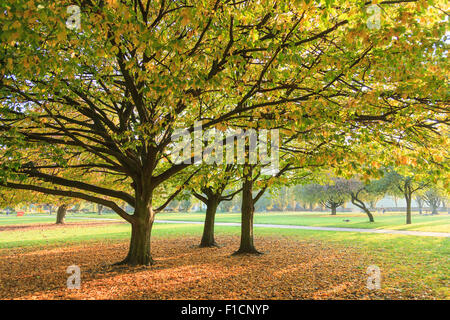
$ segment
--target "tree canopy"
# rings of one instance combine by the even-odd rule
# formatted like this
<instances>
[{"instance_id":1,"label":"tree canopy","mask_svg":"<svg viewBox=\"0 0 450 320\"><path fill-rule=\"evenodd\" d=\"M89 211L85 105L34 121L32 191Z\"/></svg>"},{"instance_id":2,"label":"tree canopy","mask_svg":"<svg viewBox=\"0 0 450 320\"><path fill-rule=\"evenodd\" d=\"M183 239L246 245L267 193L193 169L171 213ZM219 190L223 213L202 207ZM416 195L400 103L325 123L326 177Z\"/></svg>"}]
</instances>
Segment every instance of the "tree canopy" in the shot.
<instances>
[{"instance_id":1,"label":"tree canopy","mask_svg":"<svg viewBox=\"0 0 450 320\"><path fill-rule=\"evenodd\" d=\"M61 1L38 4L35 0L4 0L0 5L1 46L0 103L1 184L5 187L87 200L110 207L133 227L129 253L124 262L134 264L150 264L150 234L155 214L163 209L167 202L156 208L152 202L158 188L165 188L164 183L192 164L188 163L172 163L169 158L172 135L176 129L185 129L191 134L198 123L205 129L242 125L243 120L249 128L280 128L284 150L297 165L311 166L330 164L350 173L367 160L360 153L362 146L373 150L387 146L390 157L379 161L448 163L448 98L445 35L445 1L379 1L376 5L384 11L379 28L373 28L367 8L375 2L333 0L319 1L169 1L121 0ZM126 213L118 203L126 202L135 209L133 214ZM75 16L69 5L79 5L81 16ZM379 163L375 159L368 170L377 170ZM71 21L80 18L79 26Z\"/></svg>"}]
</instances>

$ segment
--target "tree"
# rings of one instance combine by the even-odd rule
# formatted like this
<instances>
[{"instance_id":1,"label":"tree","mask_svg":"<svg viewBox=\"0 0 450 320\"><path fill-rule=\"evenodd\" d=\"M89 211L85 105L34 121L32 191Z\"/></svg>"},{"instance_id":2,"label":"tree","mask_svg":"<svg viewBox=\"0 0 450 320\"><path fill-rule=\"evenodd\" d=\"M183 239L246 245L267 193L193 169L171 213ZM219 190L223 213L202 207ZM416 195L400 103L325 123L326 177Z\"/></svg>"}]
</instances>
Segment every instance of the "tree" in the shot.
<instances>
[{"instance_id":1,"label":"tree","mask_svg":"<svg viewBox=\"0 0 450 320\"><path fill-rule=\"evenodd\" d=\"M224 201L231 201L235 195L241 191L239 190L226 194L225 193L226 188L233 184L234 177L236 170L235 165L230 164L219 167L205 166L204 170L202 174L198 174L195 180L191 184L192 191L193 195L207 206L202 238L199 247L212 247L217 246L214 237L214 223L217 210L220 203Z\"/></svg>"},{"instance_id":2,"label":"tree","mask_svg":"<svg viewBox=\"0 0 450 320\"><path fill-rule=\"evenodd\" d=\"M309 208L310 211L312 211L314 205L318 203L319 201L316 185L312 183L308 184L306 184L301 186L297 189L297 193L300 200L303 204L305 208Z\"/></svg>"},{"instance_id":3,"label":"tree","mask_svg":"<svg viewBox=\"0 0 450 320\"><path fill-rule=\"evenodd\" d=\"M336 215L336 209L341 206L346 202L348 195L348 184L346 180L340 179L332 179L332 184L318 185L316 187L317 192L317 196L320 200L319 201L322 205L331 210L331 215Z\"/></svg>"},{"instance_id":4,"label":"tree","mask_svg":"<svg viewBox=\"0 0 450 320\"><path fill-rule=\"evenodd\" d=\"M432 214L435 215L439 214L438 210L440 206L443 199L439 191L435 188L430 188L423 194L423 198L425 202L429 207L432 211L431 215Z\"/></svg>"},{"instance_id":5,"label":"tree","mask_svg":"<svg viewBox=\"0 0 450 320\"><path fill-rule=\"evenodd\" d=\"M100 215L102 214L103 206L102 204L97 204L97 214Z\"/></svg>"},{"instance_id":6,"label":"tree","mask_svg":"<svg viewBox=\"0 0 450 320\"><path fill-rule=\"evenodd\" d=\"M425 187L425 183L420 183L416 186L413 185L413 179L410 177L404 177L403 182L403 184L399 184L398 187L401 192L403 192L404 198L405 196L406 206L406 224L410 224L412 223L411 218L411 209L412 195L417 191Z\"/></svg>"},{"instance_id":7,"label":"tree","mask_svg":"<svg viewBox=\"0 0 450 320\"><path fill-rule=\"evenodd\" d=\"M240 202L239 195L237 195L230 201L225 201L220 203L219 208L218 210L222 212L229 213L233 212L239 201L240 204Z\"/></svg>"},{"instance_id":8,"label":"tree","mask_svg":"<svg viewBox=\"0 0 450 320\"><path fill-rule=\"evenodd\" d=\"M68 30L59 17L66 7L49 7L39 11L32 2L14 3L14 12L7 6L2 7L11 14L3 17L2 24L8 24L13 32L5 34L6 40L0 60L8 65L1 77L2 103L10 106L2 117L2 143L6 146L4 167L11 175L5 176L3 184L7 187L81 198L109 207L132 225L132 231L129 252L123 262L133 264L152 264L150 252L150 236L155 213L161 211L164 205L155 209L152 205L153 195L159 186L189 165L185 164L168 165L164 160L174 127L192 128L195 121L211 114L213 119L203 127L216 125L231 115L202 111L211 109L203 104L198 104L200 95L203 102L217 98L217 93L209 94L211 88L217 89L224 78L216 79L229 61L230 45L204 42L196 36L187 36L185 17L193 15L199 21L192 21L193 34L199 35L211 28L211 32L218 34L233 26L233 16L226 17L217 24L212 24L211 12L219 9L219 2L212 6L189 6L173 2L160 4L148 2L145 6L134 6L132 2L84 6L86 18L82 32ZM120 178L126 190L109 189L99 183L92 184L62 177L57 174L67 167L84 171L97 171ZM17 151L17 145L24 151L32 144L49 146L44 150L47 154L32 170L23 166L19 158L12 159L9 154ZM205 51L218 50L224 52L224 58L205 69ZM15 25L22 20L24 14L31 14L28 32L15 32ZM134 214L130 216L116 204L116 198L136 208ZM25 69L9 68L8 57L23 61ZM60 187L56 189L36 184L33 178ZM248 46L234 49L243 51L235 57L247 55ZM14 111L15 102L28 107ZM174 78L171 69L184 73ZM244 34L235 34L236 43ZM165 87L172 87L172 93L166 92ZM14 43L20 44L21 50L17 51ZM28 56L40 57L32 62ZM210 82L202 87L198 81ZM183 59L190 60L188 64L182 63ZM192 77L186 82L186 73ZM167 47L172 51L166 55Z\"/></svg>"},{"instance_id":9,"label":"tree","mask_svg":"<svg viewBox=\"0 0 450 320\"><path fill-rule=\"evenodd\" d=\"M82 199L109 207L130 224L132 229L129 250L123 264L151 264L150 239L154 218L182 191L176 190L155 206L155 200L165 183L193 163L171 163L166 157L174 130L185 129L191 134L198 123L207 129L260 111L266 117L281 118L291 127L339 147L323 161L340 162L348 151L338 146L344 141L360 144L369 138L381 143L392 143L397 149L423 137L436 145L439 127L446 123L445 73L440 69L445 61L443 36L445 32L444 12L426 2L388 1L379 4L390 17L380 29L367 29L366 4L340 0L328 1L323 5L314 2L282 3L243 1L153 1L135 0L113 1L74 1L82 7L80 28L67 21L66 5L73 5L71 0L40 7L32 0L6 0L1 2L0 104L1 183L4 187ZM117 202L125 202L135 209L130 215ZM245 200L249 200L250 179L246 180ZM309 139L297 144L300 150L309 145ZM26 165L31 156L34 166ZM100 179L91 179L97 173L101 174ZM428 150L425 144L417 152Z\"/></svg>"},{"instance_id":10,"label":"tree","mask_svg":"<svg viewBox=\"0 0 450 320\"><path fill-rule=\"evenodd\" d=\"M272 176L262 175L264 166L250 164L247 158L241 172L243 179L241 193L242 197L241 208L241 236L239 249L232 255L247 254L263 254L255 248L254 241L253 224L254 220L255 206L256 202L264 195L265 191L277 181L284 174L288 173L289 171L299 169L298 167L294 167L289 162L282 164L282 168L277 173ZM303 176L291 180L293 181L304 178ZM255 185L259 190L254 190Z\"/></svg>"},{"instance_id":11,"label":"tree","mask_svg":"<svg viewBox=\"0 0 450 320\"><path fill-rule=\"evenodd\" d=\"M402 175L397 172L393 170L390 170L385 173L385 175L381 181L381 183L386 185L385 189L392 194L395 195L401 194L404 198L406 203L406 224L412 224L412 215L411 211L413 195L425 188L429 185L429 181L424 177L416 174Z\"/></svg>"},{"instance_id":12,"label":"tree","mask_svg":"<svg viewBox=\"0 0 450 320\"><path fill-rule=\"evenodd\" d=\"M295 194L292 189L285 185L283 185L273 190L272 191L271 204L273 207L274 205L277 210L282 211L286 211L289 207L290 205L292 209L292 206L295 201ZM262 199L258 200L261 201Z\"/></svg>"},{"instance_id":13,"label":"tree","mask_svg":"<svg viewBox=\"0 0 450 320\"><path fill-rule=\"evenodd\" d=\"M66 204L61 204L58 208L57 213L56 224L64 224L65 220L66 213L68 208L68 205Z\"/></svg>"},{"instance_id":14,"label":"tree","mask_svg":"<svg viewBox=\"0 0 450 320\"><path fill-rule=\"evenodd\" d=\"M255 211L258 212L272 211L272 210L276 209L274 206L274 197L272 194L266 193L258 200L258 201L255 205Z\"/></svg>"},{"instance_id":15,"label":"tree","mask_svg":"<svg viewBox=\"0 0 450 320\"><path fill-rule=\"evenodd\" d=\"M374 218L371 212L367 206L365 202L369 197L369 188L363 183L355 179L354 179L348 182L350 187L348 188L351 199L352 204L356 206L362 210L366 213L368 217L370 222L374 222Z\"/></svg>"},{"instance_id":16,"label":"tree","mask_svg":"<svg viewBox=\"0 0 450 320\"><path fill-rule=\"evenodd\" d=\"M423 214L423 208L424 200L422 195L417 195L415 198L415 200L418 206L420 216L421 215Z\"/></svg>"},{"instance_id":17,"label":"tree","mask_svg":"<svg viewBox=\"0 0 450 320\"><path fill-rule=\"evenodd\" d=\"M255 254L262 254L254 247L253 226L253 221L255 209L254 205L263 194L265 190L265 188L259 191L255 197L253 195L253 185L254 181L253 172L254 168L251 164L247 164L243 166L243 176L244 180L242 184L242 193L241 216L241 236L239 249L233 254L242 254L246 253Z\"/></svg>"},{"instance_id":18,"label":"tree","mask_svg":"<svg viewBox=\"0 0 450 320\"><path fill-rule=\"evenodd\" d=\"M26 191L18 193L10 190L4 189L1 193L0 201L0 205L13 206L22 206L27 205L44 203L48 206L50 210L50 215L53 206L56 205L58 209L57 208L56 220L56 224L64 224L67 210L70 205L79 204L80 200L72 198L58 197L31 191Z\"/></svg>"}]
</instances>

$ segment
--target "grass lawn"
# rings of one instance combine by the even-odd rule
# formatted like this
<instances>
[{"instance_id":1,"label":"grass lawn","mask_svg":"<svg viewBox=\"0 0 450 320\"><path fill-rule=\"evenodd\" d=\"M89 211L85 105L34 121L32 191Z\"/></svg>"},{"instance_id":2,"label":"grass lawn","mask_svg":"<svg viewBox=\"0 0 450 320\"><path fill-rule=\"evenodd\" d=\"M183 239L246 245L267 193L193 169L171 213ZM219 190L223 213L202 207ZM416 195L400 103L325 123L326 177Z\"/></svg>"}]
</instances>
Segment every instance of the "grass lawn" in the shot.
<instances>
[{"instance_id":1,"label":"grass lawn","mask_svg":"<svg viewBox=\"0 0 450 320\"><path fill-rule=\"evenodd\" d=\"M374 264L380 267L382 275L382 293L369 296L369 298L450 298L449 283L450 259L450 239L442 238L348 232L317 231L268 228L255 228L256 246L261 245L264 252L266 239L275 239L289 243L286 255L297 250L296 245L300 248L308 242L304 250L312 249L318 244L325 244L334 248L353 251L363 257L363 263L355 267L364 274L366 266ZM107 247L118 243L122 244L125 251L130 235L130 226L125 223L80 220L78 215L68 215L66 227L53 225L54 217L0 217L0 255L16 255L15 250L27 250L43 252L60 247L70 250L82 244L83 248L91 246L95 248L99 243ZM325 226L350 226L339 221L346 217L356 221L351 225L359 228L366 227L401 229L401 216L376 216L377 224L364 223L364 216L358 215L342 214L335 217L314 213L268 214L257 214L255 222L259 223L292 224ZM154 224L153 239L156 243L153 249L165 241L177 240L186 238L195 243L200 239L202 225ZM414 216L410 230L435 231L444 232L448 231L450 217L441 215L424 217ZM237 250L238 243L239 227L216 226L217 237L227 243L227 250ZM202 214L161 214L158 219L201 220ZM220 214L217 221L239 221L236 214ZM226 251L221 257L228 257L231 251ZM173 250L187 244L180 242ZM114 215L103 215L102 218L114 218ZM269 257L275 253L270 252L263 256ZM158 262L158 253L154 257ZM302 252L297 252L301 258ZM250 299L256 296L248 295ZM307 295L298 297L312 297Z\"/></svg>"},{"instance_id":2,"label":"grass lawn","mask_svg":"<svg viewBox=\"0 0 450 320\"><path fill-rule=\"evenodd\" d=\"M375 223L370 223L366 215L359 213L341 213L333 217L329 213L311 212L270 212L268 213L256 213L254 222L264 224L277 224L296 225L311 226L336 227L383 229L408 230L443 232L450 232L450 215L445 214L434 216L426 216L415 214L413 216L411 225L405 225L406 216L398 213L381 215L375 215ZM157 219L167 220L204 221L204 213L162 213L157 216ZM216 217L216 222L240 222L240 213L218 213ZM348 222L343 220L351 220Z\"/></svg>"},{"instance_id":3,"label":"grass lawn","mask_svg":"<svg viewBox=\"0 0 450 320\"><path fill-rule=\"evenodd\" d=\"M450 215L443 212L436 216L413 214L411 225L405 225L405 214L397 212L386 214L375 214L375 222L370 224L366 215L361 213L338 213L335 217L327 213L315 212L275 212L265 213L259 212L255 214L255 223L268 224L278 224L312 226L333 227L362 228L423 231L434 232L450 232ZM53 217L46 217L42 214L31 217L0 216L0 225L11 224L52 222L55 218ZM165 220L192 221L204 221L205 213L161 213L156 216L156 219ZM85 217L122 220L118 215L114 214L102 214L104 215L75 213L67 215L67 221L81 221L77 218ZM240 213L217 213L216 222L240 222ZM348 222L343 220L351 220Z\"/></svg>"}]
</instances>

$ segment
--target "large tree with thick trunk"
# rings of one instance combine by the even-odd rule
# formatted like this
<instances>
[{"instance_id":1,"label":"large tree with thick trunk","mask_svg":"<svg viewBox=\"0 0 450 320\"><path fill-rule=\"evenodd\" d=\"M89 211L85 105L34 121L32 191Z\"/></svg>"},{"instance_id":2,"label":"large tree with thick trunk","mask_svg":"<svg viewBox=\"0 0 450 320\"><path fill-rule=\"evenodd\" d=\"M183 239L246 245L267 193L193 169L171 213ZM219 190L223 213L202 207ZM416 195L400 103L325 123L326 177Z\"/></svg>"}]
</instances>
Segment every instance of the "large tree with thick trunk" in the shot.
<instances>
[{"instance_id":1,"label":"large tree with thick trunk","mask_svg":"<svg viewBox=\"0 0 450 320\"><path fill-rule=\"evenodd\" d=\"M211 247L218 246L215 240L214 235L214 228L215 218L218 206L223 201L231 201L233 197L232 195L223 195L223 191L217 190L219 189L214 190L210 187L205 187L207 188L202 188L202 195L194 191L194 195L206 205L206 211L204 224L202 236L199 247Z\"/></svg>"},{"instance_id":2,"label":"large tree with thick trunk","mask_svg":"<svg viewBox=\"0 0 450 320\"><path fill-rule=\"evenodd\" d=\"M191 188L194 196L206 205L206 210L205 219L202 236L199 247L212 247L217 246L214 236L214 225L217 209L220 203L224 201L231 201L236 194L240 192L240 189L230 192L226 192L226 187L230 188L235 181L236 171L236 166L232 164L220 166L205 166L203 172L197 174L197 179L191 182Z\"/></svg>"},{"instance_id":3,"label":"large tree with thick trunk","mask_svg":"<svg viewBox=\"0 0 450 320\"><path fill-rule=\"evenodd\" d=\"M255 248L254 241L254 235L253 231L254 227L254 222L255 204L262 196L273 182L273 180L278 178L289 170L294 168L290 164L286 164L272 177L261 178L261 167L257 165L251 164L247 162L242 167L242 174L241 209L241 231L240 244L238 250L232 254L234 255L245 254L260 254L262 253ZM255 182L260 182L258 190L254 190Z\"/></svg>"},{"instance_id":4,"label":"large tree with thick trunk","mask_svg":"<svg viewBox=\"0 0 450 320\"><path fill-rule=\"evenodd\" d=\"M241 215L241 232L240 245L238 250L233 254L262 254L255 248L254 244L253 225L255 208L255 204L265 191L263 190L259 191L257 195L254 198L253 191L253 182L254 184L253 171L254 169L252 165L248 164L243 166L243 175L242 192Z\"/></svg>"},{"instance_id":5,"label":"large tree with thick trunk","mask_svg":"<svg viewBox=\"0 0 450 320\"><path fill-rule=\"evenodd\" d=\"M153 263L149 247L154 216L179 194L181 187L169 195L159 191L167 181L194 162L173 163L169 159L174 129L186 129L190 135L200 123L204 129L222 125L243 115L260 110L266 118L284 119L293 131L311 132L316 140L366 142L368 135L375 141L399 147L406 141L414 141L421 137L433 140L436 132L447 122L443 85L446 73L440 70L442 52L441 39L445 31L441 23L443 13L434 7L410 6L410 1L380 2L386 13L402 19L385 19L383 28L373 29L367 27L366 5L329 0L326 5L309 2L279 4L249 1L155 1L135 0L113 1L62 1L39 6L33 0L6 0L1 2L0 68L0 183L3 187L81 199L109 207L130 224L132 229L129 251L123 262L136 265ZM345 158L347 150L337 149L323 161L337 162ZM79 5L81 15L66 12L69 5ZM135 210L128 214L119 204L125 202ZM424 22L423 26L417 23L416 11Z\"/></svg>"},{"instance_id":6,"label":"large tree with thick trunk","mask_svg":"<svg viewBox=\"0 0 450 320\"><path fill-rule=\"evenodd\" d=\"M67 204L60 204L57 210L56 224L64 224L65 222L65 217L67 212L68 206Z\"/></svg>"}]
</instances>

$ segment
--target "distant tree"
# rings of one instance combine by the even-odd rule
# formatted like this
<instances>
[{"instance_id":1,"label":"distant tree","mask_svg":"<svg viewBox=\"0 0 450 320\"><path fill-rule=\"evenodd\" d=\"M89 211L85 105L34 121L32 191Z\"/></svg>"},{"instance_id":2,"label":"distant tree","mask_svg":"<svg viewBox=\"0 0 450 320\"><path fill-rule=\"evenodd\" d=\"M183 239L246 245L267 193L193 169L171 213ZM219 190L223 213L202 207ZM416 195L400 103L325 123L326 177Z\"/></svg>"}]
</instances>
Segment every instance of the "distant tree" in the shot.
<instances>
[{"instance_id":1,"label":"distant tree","mask_svg":"<svg viewBox=\"0 0 450 320\"><path fill-rule=\"evenodd\" d=\"M412 224L412 212L411 212L413 196L417 194L428 186L431 182L421 175L410 172L405 174L401 174L395 170L391 169L388 169L380 180L377 181L377 186L383 189L388 193L394 196L400 196L404 197L406 204L406 224ZM403 170L406 168L402 168Z\"/></svg>"},{"instance_id":2,"label":"distant tree","mask_svg":"<svg viewBox=\"0 0 450 320\"><path fill-rule=\"evenodd\" d=\"M219 206L218 210L222 212L230 213L235 211L241 201L240 198L240 194L238 194L230 201L224 201L219 204Z\"/></svg>"},{"instance_id":3,"label":"distant tree","mask_svg":"<svg viewBox=\"0 0 450 320\"><path fill-rule=\"evenodd\" d=\"M368 217L370 222L374 222L374 218L372 213L366 204L371 197L371 186L364 183L358 180L354 179L349 181L348 182L348 190L351 200L352 204L356 206L366 213Z\"/></svg>"},{"instance_id":4,"label":"distant tree","mask_svg":"<svg viewBox=\"0 0 450 320\"><path fill-rule=\"evenodd\" d=\"M265 193L259 200L255 205L255 210L260 212L263 211L269 211L273 210L274 206L274 196L272 192L268 193Z\"/></svg>"},{"instance_id":5,"label":"distant tree","mask_svg":"<svg viewBox=\"0 0 450 320\"><path fill-rule=\"evenodd\" d=\"M331 210L331 215L336 215L337 208L343 205L348 199L349 192L348 187L349 185L347 181L339 178L334 178L331 183L323 185L318 185L317 188L318 193L317 194L320 203L327 208Z\"/></svg>"},{"instance_id":6,"label":"distant tree","mask_svg":"<svg viewBox=\"0 0 450 320\"><path fill-rule=\"evenodd\" d=\"M66 213L68 208L68 205L66 204L61 204L58 208L57 213L56 224L64 224L65 220Z\"/></svg>"},{"instance_id":7,"label":"distant tree","mask_svg":"<svg viewBox=\"0 0 450 320\"><path fill-rule=\"evenodd\" d=\"M415 200L418 206L419 212L419 214L422 214L423 212L423 208L424 200L422 195L417 195L415 198Z\"/></svg>"},{"instance_id":8,"label":"distant tree","mask_svg":"<svg viewBox=\"0 0 450 320\"><path fill-rule=\"evenodd\" d=\"M42 207L47 207L51 213L52 207L57 206L56 224L64 224L67 210L71 205L80 205L81 201L75 198L63 197L54 196L32 191L26 190L19 192L2 188L2 192L0 194L0 206L4 205L11 206L26 206L34 204Z\"/></svg>"},{"instance_id":9,"label":"distant tree","mask_svg":"<svg viewBox=\"0 0 450 320\"><path fill-rule=\"evenodd\" d=\"M275 206L279 211L286 211L292 203L294 201L295 195L292 188L289 187L284 185L284 186L279 187L272 190L271 191L270 196L271 194L271 205Z\"/></svg>"},{"instance_id":10,"label":"distant tree","mask_svg":"<svg viewBox=\"0 0 450 320\"><path fill-rule=\"evenodd\" d=\"M441 192L436 188L430 188L423 194L423 198L425 202L430 208L432 210L431 214L435 215L439 214L438 210L440 206L443 201L443 198Z\"/></svg>"},{"instance_id":11,"label":"distant tree","mask_svg":"<svg viewBox=\"0 0 450 320\"><path fill-rule=\"evenodd\" d=\"M300 201L303 205L306 210L308 210L312 211L315 204L316 205L319 201L319 200L317 192L317 186L313 184L306 184L297 189L297 194Z\"/></svg>"}]
</instances>

